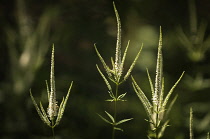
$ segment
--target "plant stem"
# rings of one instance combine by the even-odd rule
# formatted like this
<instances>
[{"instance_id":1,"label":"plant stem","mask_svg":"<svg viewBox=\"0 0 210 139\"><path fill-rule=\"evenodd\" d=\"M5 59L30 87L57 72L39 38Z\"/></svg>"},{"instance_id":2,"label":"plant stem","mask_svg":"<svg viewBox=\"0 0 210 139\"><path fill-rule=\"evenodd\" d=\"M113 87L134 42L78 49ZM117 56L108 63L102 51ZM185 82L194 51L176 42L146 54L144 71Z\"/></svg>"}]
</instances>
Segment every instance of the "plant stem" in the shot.
<instances>
[{"instance_id":1,"label":"plant stem","mask_svg":"<svg viewBox=\"0 0 210 139\"><path fill-rule=\"evenodd\" d=\"M53 139L55 139L54 127L52 127L52 129Z\"/></svg>"},{"instance_id":2,"label":"plant stem","mask_svg":"<svg viewBox=\"0 0 210 139\"><path fill-rule=\"evenodd\" d=\"M55 135L54 128L54 120L52 120L52 128L51 126L52 130L53 139L55 139Z\"/></svg>"},{"instance_id":3,"label":"plant stem","mask_svg":"<svg viewBox=\"0 0 210 139\"><path fill-rule=\"evenodd\" d=\"M116 90L115 95L114 108L114 121L116 122L117 112L117 103L118 99L117 101L118 94L118 90L119 84L116 84ZM115 123L116 124L115 122L113 125L112 135L112 139L115 139L115 125L116 127Z\"/></svg>"},{"instance_id":4,"label":"plant stem","mask_svg":"<svg viewBox=\"0 0 210 139\"><path fill-rule=\"evenodd\" d=\"M158 139L158 130L157 132L158 126L158 124L159 120L158 122L159 117L158 106L157 104L156 111L156 121L155 128L155 132L156 136L155 134L156 137L154 138Z\"/></svg>"}]
</instances>

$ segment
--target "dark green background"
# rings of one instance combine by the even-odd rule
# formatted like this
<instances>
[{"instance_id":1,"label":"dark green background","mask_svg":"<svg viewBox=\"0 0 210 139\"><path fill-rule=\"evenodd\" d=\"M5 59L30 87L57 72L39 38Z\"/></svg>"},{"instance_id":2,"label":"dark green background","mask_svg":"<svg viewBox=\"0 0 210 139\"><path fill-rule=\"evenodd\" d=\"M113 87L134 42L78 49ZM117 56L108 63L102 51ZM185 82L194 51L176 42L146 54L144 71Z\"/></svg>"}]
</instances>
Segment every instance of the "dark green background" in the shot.
<instances>
[{"instance_id":1,"label":"dark green background","mask_svg":"<svg viewBox=\"0 0 210 139\"><path fill-rule=\"evenodd\" d=\"M105 116L104 110L112 113L112 104L105 101L109 97L106 85L97 70L95 64L102 66L92 44L96 43L98 49L105 60L110 64L110 56L114 57L115 51L117 25L113 8L112 1L106 0L28 0L22 1L25 6L23 15L26 15L29 20L20 26L17 18L19 13L17 12L18 0L0 0L0 43L0 139L44 139L51 138L51 130L40 119L33 105L29 95L29 89L31 88L37 102L41 101L46 109L47 107L47 96L45 80L49 80L50 66L51 47L54 42L55 46L55 75L58 103L60 104L62 97L66 95L70 82L74 82L64 115L59 126L55 127L56 139L107 139L111 137L111 127L100 119L97 113ZM190 26L193 22L189 20L189 4L187 0L116 0L115 3L121 19L122 25L122 50L124 51L127 41L130 40L130 46L125 65L125 71L128 69L138 50L143 42L144 46L139 59L132 73L146 95L151 99L149 84L145 69L149 68L154 83L157 50L159 33L159 26L162 26L163 38L163 48L165 87L166 94L184 70L186 71L185 76L175 90L173 95L178 94L178 98L171 112L170 119L170 126L167 128L163 138L185 139L189 138L189 108L192 106L194 110L194 128L195 138L201 139L205 137L210 128L210 58L208 49L203 53L204 57L196 61L189 57L189 52L183 45L178 38L177 28L181 27L188 36L199 35L190 31ZM118 113L118 119L129 118L133 117L134 120L121 125L125 132L117 132L116 139L146 139L147 131L149 127L146 121L147 117L142 105L134 91L131 84L130 77L120 88L121 93L127 92L127 102L120 102ZM20 69L18 61L22 52L30 45L25 45L27 38L35 32L38 25L45 18L49 20L42 30L44 35L37 37L33 43L33 48L46 48L47 50L43 57L43 63L35 69L32 61L28 66L32 68ZM197 19L197 26L204 22L210 23L210 1L206 0L195 0ZM204 41L208 39L210 28L208 25L204 37ZM20 91L15 89L15 85L18 81L22 82ZM30 27L27 31L21 35L21 27ZM14 48L17 53L16 61L11 58L14 54ZM48 10L47 17L40 19L40 17ZM38 51L30 51L30 56ZM29 81L23 79L28 76ZM210 42L205 45L210 46ZM26 75L30 71L30 75Z\"/></svg>"}]
</instances>

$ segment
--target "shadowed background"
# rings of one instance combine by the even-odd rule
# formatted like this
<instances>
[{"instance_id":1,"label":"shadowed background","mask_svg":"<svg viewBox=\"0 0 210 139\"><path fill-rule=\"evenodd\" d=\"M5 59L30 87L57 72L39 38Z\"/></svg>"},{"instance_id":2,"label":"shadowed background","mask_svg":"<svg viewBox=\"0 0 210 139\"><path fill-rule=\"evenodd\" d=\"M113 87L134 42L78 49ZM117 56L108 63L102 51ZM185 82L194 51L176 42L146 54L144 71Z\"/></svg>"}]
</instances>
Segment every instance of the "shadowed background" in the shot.
<instances>
[{"instance_id":1,"label":"shadowed background","mask_svg":"<svg viewBox=\"0 0 210 139\"><path fill-rule=\"evenodd\" d=\"M110 57L115 55L116 36L117 30L116 20L111 0L97 0L93 1L85 0L62 0L58 1L52 0L9 0L1 0L0 3L0 78L0 118L1 122L0 131L0 139L18 139L22 138L37 139L46 139L51 138L51 130L40 119L33 105L29 95L30 88L37 102L41 101L46 109L47 107L47 96L45 80L49 80L50 72L50 65L51 47L54 42L55 46L55 78L58 103L60 104L62 97L66 95L70 82L74 81L73 87L63 117L59 126L55 128L56 139L106 139L111 137L111 127L100 119L97 113L103 115L105 110L112 113L112 103L104 101L109 98L106 85L97 70L96 65L102 66L92 44L96 43L98 49L106 62L110 64ZM157 50L159 33L159 26L162 26L163 38L163 68L165 80L165 92L169 91L170 87L174 84L183 71L186 71L185 76L175 90L173 96L178 93L178 98L170 114L170 125L166 130L163 138L167 138L182 139L189 138L189 108L192 106L194 110L194 128L195 138L203 139L210 128L210 111L209 107L210 103L210 58L209 54L210 40L209 33L210 13L209 15L210 3L208 0L179 0L173 1L161 0L157 1L149 0L136 0L124 1L116 0L115 3L121 19L122 25L122 50L124 51L128 40L130 40L130 46L125 63L125 70L127 70L135 57L137 51L143 42L144 46L139 59L132 73L135 78L142 89L149 98L151 95L146 72L146 68L148 68L154 83ZM121 139L142 139L147 138L148 123L144 120L147 116L142 105L132 87L130 78L120 86L120 93L127 93L127 102L121 102L118 108L118 118L120 119L133 117L133 120L120 126L125 130L122 133L118 132L116 138Z\"/></svg>"}]
</instances>

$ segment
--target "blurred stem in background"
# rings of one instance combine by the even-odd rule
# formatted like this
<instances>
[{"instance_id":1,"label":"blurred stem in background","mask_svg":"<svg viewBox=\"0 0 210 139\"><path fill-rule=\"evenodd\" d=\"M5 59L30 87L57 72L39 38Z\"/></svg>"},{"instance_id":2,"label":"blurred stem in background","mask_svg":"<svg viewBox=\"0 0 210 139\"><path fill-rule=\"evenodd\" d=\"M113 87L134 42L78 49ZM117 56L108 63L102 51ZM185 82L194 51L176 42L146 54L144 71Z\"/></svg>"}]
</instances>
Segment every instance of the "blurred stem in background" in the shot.
<instances>
[{"instance_id":1,"label":"blurred stem in background","mask_svg":"<svg viewBox=\"0 0 210 139\"><path fill-rule=\"evenodd\" d=\"M45 9L39 18L37 23L35 22L35 18L28 13L27 8L26 1L22 0L16 0L16 8L14 12L16 17L14 25L10 25L5 28L6 38L6 43L8 47L9 59L9 70L7 74L9 77L9 81L3 87L5 98L9 98L11 100L4 99L4 104L5 114L1 116L6 119L2 123L6 130L1 132L9 132L8 135L17 137L17 133L27 133L28 128L27 118L27 110L25 97L28 96L28 91L36 75L36 73L43 63L50 44L49 39L50 41L53 37L51 28L52 22L58 13L58 12L55 8L51 8ZM28 138L27 136L24 138Z\"/></svg>"},{"instance_id":2,"label":"blurred stem in background","mask_svg":"<svg viewBox=\"0 0 210 139\"><path fill-rule=\"evenodd\" d=\"M57 13L57 11L53 9L48 9L43 13L39 19L37 26L34 26L33 22L33 18L29 15L26 8L26 4L24 0L18 0L16 1L17 25L17 30L10 28L6 28L7 42L9 52L10 62L11 75L12 85L12 92L19 95L25 92L31 85L34 79L36 71L38 70L43 63L44 59L49 47L49 41L51 37L51 23L53 19Z\"/></svg>"}]
</instances>

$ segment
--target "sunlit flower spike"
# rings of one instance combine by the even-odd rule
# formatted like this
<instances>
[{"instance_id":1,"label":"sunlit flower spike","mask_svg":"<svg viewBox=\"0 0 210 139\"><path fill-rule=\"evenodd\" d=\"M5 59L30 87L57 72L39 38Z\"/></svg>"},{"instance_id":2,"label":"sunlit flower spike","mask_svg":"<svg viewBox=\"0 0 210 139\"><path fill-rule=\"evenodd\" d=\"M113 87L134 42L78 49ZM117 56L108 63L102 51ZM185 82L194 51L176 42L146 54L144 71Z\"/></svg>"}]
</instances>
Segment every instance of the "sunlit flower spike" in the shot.
<instances>
[{"instance_id":1,"label":"sunlit flower spike","mask_svg":"<svg viewBox=\"0 0 210 139\"><path fill-rule=\"evenodd\" d=\"M49 127L53 128L58 125L60 121L62 118L65 108L66 104L68 100L73 83L73 80L71 83L67 94L65 98L63 97L62 101L59 107L57 104L56 97L55 79L54 74L54 44L52 47L51 65L50 82L50 91L49 89L47 81L46 82L48 96L48 100L49 104L48 103L47 114L45 111L43 107L41 101L40 104L40 109L36 102L32 94L31 89L30 91L30 95L33 103L42 121L48 125Z\"/></svg>"}]
</instances>

